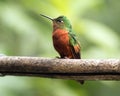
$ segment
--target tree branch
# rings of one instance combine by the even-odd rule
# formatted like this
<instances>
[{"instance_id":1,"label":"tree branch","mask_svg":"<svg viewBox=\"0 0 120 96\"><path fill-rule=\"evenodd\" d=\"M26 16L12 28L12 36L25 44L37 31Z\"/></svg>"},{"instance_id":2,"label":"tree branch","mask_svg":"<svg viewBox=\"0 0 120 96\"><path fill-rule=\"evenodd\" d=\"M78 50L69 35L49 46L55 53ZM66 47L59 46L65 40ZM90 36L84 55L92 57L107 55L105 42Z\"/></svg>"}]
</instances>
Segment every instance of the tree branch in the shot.
<instances>
[{"instance_id":1,"label":"tree branch","mask_svg":"<svg viewBox=\"0 0 120 96\"><path fill-rule=\"evenodd\" d=\"M53 59L49 58L31 57L18 57L6 56L2 56L4 57L0 57L0 72L2 76L8 75L21 76L35 76L51 78L67 79L80 80L120 80L120 59L83 59Z\"/></svg>"}]
</instances>

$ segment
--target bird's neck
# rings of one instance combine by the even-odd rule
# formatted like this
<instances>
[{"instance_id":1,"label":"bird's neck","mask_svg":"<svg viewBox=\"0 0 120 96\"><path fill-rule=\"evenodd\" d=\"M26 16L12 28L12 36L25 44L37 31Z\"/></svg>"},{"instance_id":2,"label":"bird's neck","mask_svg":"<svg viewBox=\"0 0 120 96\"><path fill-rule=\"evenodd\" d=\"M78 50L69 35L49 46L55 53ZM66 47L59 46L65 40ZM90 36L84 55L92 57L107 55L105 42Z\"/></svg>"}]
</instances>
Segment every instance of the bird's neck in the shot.
<instances>
[{"instance_id":1,"label":"bird's neck","mask_svg":"<svg viewBox=\"0 0 120 96\"><path fill-rule=\"evenodd\" d=\"M69 32L71 32L72 29L68 28L64 26L54 26L53 24L53 32L54 32L59 29L61 30L65 30Z\"/></svg>"}]
</instances>

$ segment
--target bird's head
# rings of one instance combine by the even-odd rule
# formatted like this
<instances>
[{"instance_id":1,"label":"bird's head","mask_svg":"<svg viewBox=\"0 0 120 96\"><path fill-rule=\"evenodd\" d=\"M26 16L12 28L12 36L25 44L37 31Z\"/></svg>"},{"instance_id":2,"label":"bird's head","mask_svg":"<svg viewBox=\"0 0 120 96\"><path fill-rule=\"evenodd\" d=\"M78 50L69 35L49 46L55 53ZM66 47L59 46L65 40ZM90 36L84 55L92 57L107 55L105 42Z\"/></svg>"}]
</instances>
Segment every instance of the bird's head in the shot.
<instances>
[{"instance_id":1,"label":"bird's head","mask_svg":"<svg viewBox=\"0 0 120 96\"><path fill-rule=\"evenodd\" d=\"M66 16L60 16L56 18L53 18L53 19L47 16L41 14L41 16L42 16L49 19L50 21L51 19L53 23L53 27L54 31L56 29L65 29L69 31L70 32L72 28L70 21L68 20Z\"/></svg>"}]
</instances>

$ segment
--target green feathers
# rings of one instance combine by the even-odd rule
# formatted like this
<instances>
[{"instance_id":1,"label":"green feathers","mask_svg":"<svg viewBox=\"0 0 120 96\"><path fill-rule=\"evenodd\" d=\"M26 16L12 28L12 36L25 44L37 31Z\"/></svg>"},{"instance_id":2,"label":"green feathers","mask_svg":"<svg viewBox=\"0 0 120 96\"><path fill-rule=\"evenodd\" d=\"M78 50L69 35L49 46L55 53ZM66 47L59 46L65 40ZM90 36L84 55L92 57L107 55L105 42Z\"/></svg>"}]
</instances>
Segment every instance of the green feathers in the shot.
<instances>
[{"instance_id":1,"label":"green feathers","mask_svg":"<svg viewBox=\"0 0 120 96\"><path fill-rule=\"evenodd\" d=\"M74 59L80 59L81 58L80 49L80 45L77 39L75 34L71 33L69 33L69 42L71 49L71 51L73 55Z\"/></svg>"},{"instance_id":2,"label":"green feathers","mask_svg":"<svg viewBox=\"0 0 120 96\"><path fill-rule=\"evenodd\" d=\"M72 27L70 22L67 18L66 16L58 16L60 17L53 19L57 22L55 23L58 23L61 28L68 30L68 32L71 32L72 31Z\"/></svg>"},{"instance_id":3,"label":"green feathers","mask_svg":"<svg viewBox=\"0 0 120 96\"><path fill-rule=\"evenodd\" d=\"M74 45L78 44L78 42L76 38L76 35L72 33L69 33L70 43L70 45L76 46Z\"/></svg>"}]
</instances>

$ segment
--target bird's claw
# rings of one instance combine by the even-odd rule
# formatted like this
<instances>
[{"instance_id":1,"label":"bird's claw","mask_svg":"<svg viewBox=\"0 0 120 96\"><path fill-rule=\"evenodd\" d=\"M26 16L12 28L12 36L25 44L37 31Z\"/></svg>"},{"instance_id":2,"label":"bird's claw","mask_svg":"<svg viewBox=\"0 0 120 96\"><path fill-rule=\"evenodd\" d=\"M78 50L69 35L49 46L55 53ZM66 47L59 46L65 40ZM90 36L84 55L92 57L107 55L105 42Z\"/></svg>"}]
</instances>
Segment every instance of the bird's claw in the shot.
<instances>
[{"instance_id":1,"label":"bird's claw","mask_svg":"<svg viewBox=\"0 0 120 96\"><path fill-rule=\"evenodd\" d=\"M64 59L69 59L69 58L65 56Z\"/></svg>"},{"instance_id":2,"label":"bird's claw","mask_svg":"<svg viewBox=\"0 0 120 96\"><path fill-rule=\"evenodd\" d=\"M69 59L69 58L65 56L66 57L61 58L63 57L56 56L57 59Z\"/></svg>"}]
</instances>

